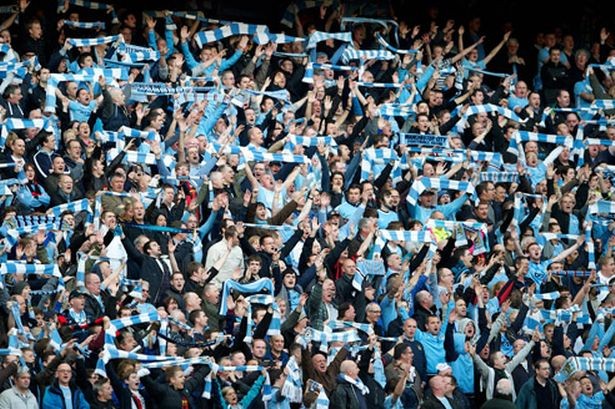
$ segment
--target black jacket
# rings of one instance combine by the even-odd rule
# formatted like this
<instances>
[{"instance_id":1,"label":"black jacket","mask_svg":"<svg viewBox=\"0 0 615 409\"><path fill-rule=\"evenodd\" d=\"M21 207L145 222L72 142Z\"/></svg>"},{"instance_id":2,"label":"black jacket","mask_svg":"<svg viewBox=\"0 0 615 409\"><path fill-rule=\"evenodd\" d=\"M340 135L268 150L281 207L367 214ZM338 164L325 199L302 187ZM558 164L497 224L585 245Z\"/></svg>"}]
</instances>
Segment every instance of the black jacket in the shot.
<instances>
[{"instance_id":1,"label":"black jacket","mask_svg":"<svg viewBox=\"0 0 615 409\"><path fill-rule=\"evenodd\" d=\"M102 290L100 295L102 299L103 305L102 307L95 297L87 293L84 294L85 298L85 303L84 310L89 321L93 321L97 318L107 315L110 319L114 319L116 316L116 298L103 291Z\"/></svg>"},{"instance_id":2,"label":"black jacket","mask_svg":"<svg viewBox=\"0 0 615 409\"><path fill-rule=\"evenodd\" d=\"M191 395L196 391L202 393L204 382L204 377L208 374L210 370L209 366L204 366L195 372L193 376L186 380L184 386L184 390L176 390L167 383L158 383L150 376L143 377L142 381L150 395L156 400L158 409L173 409L182 408L182 399L187 400L190 409L195 409L200 407L193 399Z\"/></svg>"},{"instance_id":3,"label":"black jacket","mask_svg":"<svg viewBox=\"0 0 615 409\"><path fill-rule=\"evenodd\" d=\"M168 269L168 274L161 268L156 259L148 255L142 253L137 250L129 239L125 238L121 241L128 254L129 259L135 260L140 267L140 278L149 282L150 286L149 290L151 303L156 305L162 301L164 294L162 288L165 281L168 283L170 279L171 268Z\"/></svg>"},{"instance_id":4,"label":"black jacket","mask_svg":"<svg viewBox=\"0 0 615 409\"><path fill-rule=\"evenodd\" d=\"M343 379L338 377L338 382L336 390L332 394L330 398L330 409L367 409L367 396L362 395L359 389L354 386Z\"/></svg>"}]
</instances>

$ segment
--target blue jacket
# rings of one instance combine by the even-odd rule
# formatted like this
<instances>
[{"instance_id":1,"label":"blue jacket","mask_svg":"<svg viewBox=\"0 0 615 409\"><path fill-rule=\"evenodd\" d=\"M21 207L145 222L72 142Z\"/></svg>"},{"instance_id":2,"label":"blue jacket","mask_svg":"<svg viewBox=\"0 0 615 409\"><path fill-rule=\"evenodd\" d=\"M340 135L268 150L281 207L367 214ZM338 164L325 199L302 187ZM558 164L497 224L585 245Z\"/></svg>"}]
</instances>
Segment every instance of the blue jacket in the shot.
<instances>
[{"instance_id":1,"label":"blue jacket","mask_svg":"<svg viewBox=\"0 0 615 409\"><path fill-rule=\"evenodd\" d=\"M56 380L54 383L46 388L42 402L41 409L61 409L66 408L64 397ZM89 403L87 402L83 393L80 389L71 384L70 388L72 393L71 392L72 405L73 409L90 409Z\"/></svg>"}]
</instances>

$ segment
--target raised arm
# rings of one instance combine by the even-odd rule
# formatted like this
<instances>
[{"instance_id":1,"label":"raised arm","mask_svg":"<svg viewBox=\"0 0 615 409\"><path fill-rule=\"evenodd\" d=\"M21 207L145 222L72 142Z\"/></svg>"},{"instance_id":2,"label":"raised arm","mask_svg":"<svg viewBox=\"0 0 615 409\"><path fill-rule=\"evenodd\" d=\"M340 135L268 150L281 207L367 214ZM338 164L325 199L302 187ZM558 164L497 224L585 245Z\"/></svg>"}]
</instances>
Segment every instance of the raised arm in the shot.
<instances>
[{"instance_id":1,"label":"raised arm","mask_svg":"<svg viewBox=\"0 0 615 409\"><path fill-rule=\"evenodd\" d=\"M461 51L451 59L451 63L454 64L459 61L463 58L470 52L479 45L483 43L485 37L481 37L478 41L467 48L465 49L460 48ZM461 39L460 40L460 45L464 45Z\"/></svg>"},{"instance_id":2,"label":"raised arm","mask_svg":"<svg viewBox=\"0 0 615 409\"><path fill-rule=\"evenodd\" d=\"M511 34L510 30L504 34L503 38L499 44L483 59L484 64L486 65L493 59L508 40Z\"/></svg>"}]
</instances>

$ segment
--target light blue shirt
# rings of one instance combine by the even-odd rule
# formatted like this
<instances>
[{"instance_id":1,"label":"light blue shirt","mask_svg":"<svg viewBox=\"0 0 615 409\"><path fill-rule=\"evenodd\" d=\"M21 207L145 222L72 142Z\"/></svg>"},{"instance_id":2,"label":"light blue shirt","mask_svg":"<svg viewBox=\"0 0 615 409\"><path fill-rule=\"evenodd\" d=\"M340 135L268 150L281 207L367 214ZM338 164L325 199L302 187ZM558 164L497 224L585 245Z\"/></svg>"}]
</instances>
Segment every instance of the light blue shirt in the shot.
<instances>
[{"instance_id":1,"label":"light blue shirt","mask_svg":"<svg viewBox=\"0 0 615 409\"><path fill-rule=\"evenodd\" d=\"M70 387L60 386L59 387L62 393L65 403L65 408L68 409L73 409L72 402L72 393Z\"/></svg>"},{"instance_id":2,"label":"light blue shirt","mask_svg":"<svg viewBox=\"0 0 615 409\"><path fill-rule=\"evenodd\" d=\"M71 120L72 121L86 122L89 120L91 113L95 110L97 105L95 101L90 101L89 105L83 105L82 103L75 101L69 101L69 112Z\"/></svg>"}]
</instances>

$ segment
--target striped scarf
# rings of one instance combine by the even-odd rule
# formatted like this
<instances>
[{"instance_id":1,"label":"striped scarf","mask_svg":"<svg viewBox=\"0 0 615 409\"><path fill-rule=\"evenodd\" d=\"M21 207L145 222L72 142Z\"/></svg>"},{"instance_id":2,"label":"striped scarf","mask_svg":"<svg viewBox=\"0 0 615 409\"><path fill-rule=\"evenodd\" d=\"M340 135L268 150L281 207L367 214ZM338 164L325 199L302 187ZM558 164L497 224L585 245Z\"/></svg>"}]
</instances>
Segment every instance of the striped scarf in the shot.
<instances>
[{"instance_id":1,"label":"striped scarf","mask_svg":"<svg viewBox=\"0 0 615 409\"><path fill-rule=\"evenodd\" d=\"M281 392L282 395L287 397L291 403L301 403L303 399L303 380L302 371L297 363L294 355L289 358L286 366L286 370L288 373L286 380L282 387Z\"/></svg>"},{"instance_id":2,"label":"striped scarf","mask_svg":"<svg viewBox=\"0 0 615 409\"><path fill-rule=\"evenodd\" d=\"M509 143L508 152L525 160L525 155L523 149L520 149L521 143L532 141L540 143L548 143L565 146L569 148L573 147L573 140L571 137L567 136L551 134L545 134L526 131L516 131Z\"/></svg>"},{"instance_id":3,"label":"striped scarf","mask_svg":"<svg viewBox=\"0 0 615 409\"><path fill-rule=\"evenodd\" d=\"M385 50L358 50L354 48L349 46L344 51L341 58L342 62L346 63L353 60L370 60L374 59L379 60L391 60L396 58L396 55L389 51Z\"/></svg>"},{"instance_id":4,"label":"striped scarf","mask_svg":"<svg viewBox=\"0 0 615 409\"><path fill-rule=\"evenodd\" d=\"M331 39L348 43L352 43L352 34L349 32L342 32L334 33L315 31L308 37L308 43L306 46L306 50L312 49L316 47L317 43Z\"/></svg>"},{"instance_id":5,"label":"striped scarf","mask_svg":"<svg viewBox=\"0 0 615 409\"><path fill-rule=\"evenodd\" d=\"M244 338L244 342L251 343L253 339L253 332L252 328L254 324L252 318L252 305L255 304L271 305L273 310L273 318L266 334L270 336L276 335L280 335L281 323L281 315L277 304L273 295L253 295L246 298L248 305L246 314L247 318L247 324L246 335Z\"/></svg>"},{"instance_id":6,"label":"striped scarf","mask_svg":"<svg viewBox=\"0 0 615 409\"><path fill-rule=\"evenodd\" d=\"M231 280L225 281L223 287L220 299L222 300L220 307L220 316L226 316L228 311L226 301L232 290L243 294L250 293L261 293L264 289L268 291L269 295L273 295L274 289L272 281L267 278L261 278L261 279L248 284L244 284Z\"/></svg>"},{"instance_id":7,"label":"striped scarf","mask_svg":"<svg viewBox=\"0 0 615 409\"><path fill-rule=\"evenodd\" d=\"M416 180L412 185L407 196L407 200L410 205L416 205L420 194L427 189L435 189L439 191L444 190L455 190L463 192L469 195L472 199L476 200L476 194L474 186L470 182L453 180L442 178L429 178L423 177Z\"/></svg>"},{"instance_id":8,"label":"striped scarf","mask_svg":"<svg viewBox=\"0 0 615 409\"><path fill-rule=\"evenodd\" d=\"M510 182L519 183L519 172L480 172L480 182L487 181L491 181L495 183L508 183Z\"/></svg>"},{"instance_id":9,"label":"striped scarf","mask_svg":"<svg viewBox=\"0 0 615 409\"><path fill-rule=\"evenodd\" d=\"M64 20L63 22L65 26L69 27L82 29L86 29L105 30L106 26L104 22L100 21L92 22L77 22L69 20Z\"/></svg>"},{"instance_id":10,"label":"striped scarf","mask_svg":"<svg viewBox=\"0 0 615 409\"><path fill-rule=\"evenodd\" d=\"M554 377L555 381L562 383L578 371L590 371L615 372L615 358L590 358L573 356L567 359L566 361L560 370Z\"/></svg>"},{"instance_id":11,"label":"striped scarf","mask_svg":"<svg viewBox=\"0 0 615 409\"><path fill-rule=\"evenodd\" d=\"M122 39L121 33L120 35L115 35L102 37L86 38L67 38L68 43L75 47L83 47L96 46L110 43L115 42Z\"/></svg>"},{"instance_id":12,"label":"striped scarf","mask_svg":"<svg viewBox=\"0 0 615 409\"><path fill-rule=\"evenodd\" d=\"M264 25L260 25L240 23L233 22L217 29L206 31L202 31L196 34L195 40L199 48L201 48L206 44L219 41L231 36L238 35L253 35L259 32L268 33L268 27Z\"/></svg>"},{"instance_id":13,"label":"striped scarf","mask_svg":"<svg viewBox=\"0 0 615 409\"><path fill-rule=\"evenodd\" d=\"M392 149L388 148L377 148L371 147L363 151L361 165L361 181L369 180L372 175L375 179L380 174L387 164L393 162L393 167L391 174L394 184L401 180L402 174L402 168L406 166L405 160L405 156L400 159L396 152Z\"/></svg>"}]
</instances>

